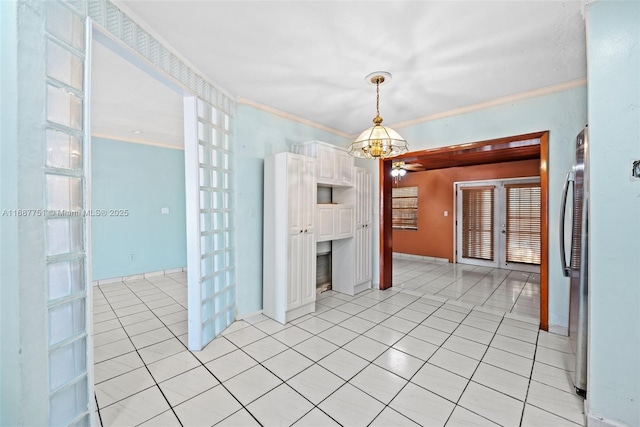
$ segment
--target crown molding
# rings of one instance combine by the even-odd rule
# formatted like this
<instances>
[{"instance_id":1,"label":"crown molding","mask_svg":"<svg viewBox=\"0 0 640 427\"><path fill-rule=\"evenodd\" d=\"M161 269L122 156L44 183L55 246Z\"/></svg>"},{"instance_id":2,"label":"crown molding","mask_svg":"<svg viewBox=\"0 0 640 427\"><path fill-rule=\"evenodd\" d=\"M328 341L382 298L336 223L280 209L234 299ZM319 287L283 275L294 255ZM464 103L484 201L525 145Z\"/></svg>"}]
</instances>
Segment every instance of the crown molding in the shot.
<instances>
[{"instance_id":1,"label":"crown molding","mask_svg":"<svg viewBox=\"0 0 640 427\"><path fill-rule=\"evenodd\" d=\"M347 138L352 138L351 134L334 129L310 120L288 113L282 111L272 107L267 106L245 98L241 97L237 99L237 104L250 106L259 110L290 120L303 124Z\"/></svg>"},{"instance_id":2,"label":"crown molding","mask_svg":"<svg viewBox=\"0 0 640 427\"><path fill-rule=\"evenodd\" d=\"M564 91L573 88L587 85L587 78L583 78L555 85L545 87L499 98L492 100L460 108L418 118L402 122L392 124L391 127L396 128L401 128L426 122L454 116L510 103L529 99L541 96Z\"/></svg>"}]
</instances>

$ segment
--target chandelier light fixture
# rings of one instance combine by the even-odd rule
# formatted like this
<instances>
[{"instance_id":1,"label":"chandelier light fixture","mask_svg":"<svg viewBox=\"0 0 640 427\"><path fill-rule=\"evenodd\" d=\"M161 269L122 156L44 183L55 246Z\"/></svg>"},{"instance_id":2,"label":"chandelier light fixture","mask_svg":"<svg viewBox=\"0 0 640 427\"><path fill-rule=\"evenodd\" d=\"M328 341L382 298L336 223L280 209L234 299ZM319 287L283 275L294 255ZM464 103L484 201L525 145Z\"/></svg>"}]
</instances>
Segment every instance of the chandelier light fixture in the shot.
<instances>
[{"instance_id":1,"label":"chandelier light fixture","mask_svg":"<svg viewBox=\"0 0 640 427\"><path fill-rule=\"evenodd\" d=\"M374 126L363 131L350 146L349 152L353 157L372 159L384 159L394 157L407 152L408 150L407 142L393 129L381 125L383 120L380 116L379 111L379 88L381 84L391 79L391 73L380 71L369 74L365 79L376 85L376 115L373 120Z\"/></svg>"}]
</instances>

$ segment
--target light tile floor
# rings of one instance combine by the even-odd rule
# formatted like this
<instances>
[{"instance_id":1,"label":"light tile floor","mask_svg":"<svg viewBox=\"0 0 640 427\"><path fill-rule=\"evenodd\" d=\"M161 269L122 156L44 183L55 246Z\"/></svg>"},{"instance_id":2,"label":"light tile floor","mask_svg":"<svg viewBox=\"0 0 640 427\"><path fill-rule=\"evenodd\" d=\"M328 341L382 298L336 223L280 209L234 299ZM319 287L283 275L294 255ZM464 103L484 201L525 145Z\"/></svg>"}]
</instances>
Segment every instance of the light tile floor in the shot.
<instances>
[{"instance_id":1,"label":"light tile floor","mask_svg":"<svg viewBox=\"0 0 640 427\"><path fill-rule=\"evenodd\" d=\"M186 274L176 274L96 287L94 293L94 324L96 397L102 426L146 425L151 426L281 426L361 426L571 426L584 425L583 400L573 393L570 378L570 359L567 338L539 331L536 319L469 304L444 297L440 288L435 296L423 295L423 289L398 286L384 291L368 290L353 297L331 291L318 295L315 313L282 325L262 315L235 322L200 353L186 350ZM450 277L451 292L468 287L474 271L488 281L512 276L509 272L475 270L466 266L396 261L395 270L409 281L418 279L414 272L421 271L433 278L421 286ZM521 279L521 289L531 283Z\"/></svg>"},{"instance_id":2,"label":"light tile floor","mask_svg":"<svg viewBox=\"0 0 640 427\"><path fill-rule=\"evenodd\" d=\"M461 264L452 264L440 262L428 262L394 258L393 265L393 282L395 287L427 294L441 296L449 299L498 310L532 317L539 318L540 302L540 274L498 269Z\"/></svg>"}]
</instances>

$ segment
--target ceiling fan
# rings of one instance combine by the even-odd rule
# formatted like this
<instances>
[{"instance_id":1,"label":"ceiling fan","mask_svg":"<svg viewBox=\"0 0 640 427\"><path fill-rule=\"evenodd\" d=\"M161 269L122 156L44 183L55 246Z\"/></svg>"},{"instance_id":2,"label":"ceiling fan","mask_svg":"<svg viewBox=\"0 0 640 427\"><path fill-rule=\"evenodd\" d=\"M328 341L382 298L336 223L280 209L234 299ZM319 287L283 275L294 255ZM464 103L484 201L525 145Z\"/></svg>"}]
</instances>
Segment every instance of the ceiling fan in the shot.
<instances>
[{"instance_id":1,"label":"ceiling fan","mask_svg":"<svg viewBox=\"0 0 640 427\"><path fill-rule=\"evenodd\" d=\"M402 161L397 162L393 162L392 165L391 176L393 177L396 184L400 181L402 177L406 175L407 172L411 172L424 171L425 169L423 165L419 163L406 163Z\"/></svg>"}]
</instances>

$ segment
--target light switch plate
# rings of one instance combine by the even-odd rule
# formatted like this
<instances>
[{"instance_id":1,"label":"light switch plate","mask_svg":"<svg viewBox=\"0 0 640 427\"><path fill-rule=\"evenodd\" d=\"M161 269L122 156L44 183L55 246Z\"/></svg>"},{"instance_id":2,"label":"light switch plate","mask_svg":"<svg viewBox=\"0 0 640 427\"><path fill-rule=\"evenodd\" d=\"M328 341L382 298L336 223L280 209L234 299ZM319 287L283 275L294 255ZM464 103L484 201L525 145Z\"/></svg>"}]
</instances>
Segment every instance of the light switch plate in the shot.
<instances>
[{"instance_id":1,"label":"light switch plate","mask_svg":"<svg viewBox=\"0 0 640 427\"><path fill-rule=\"evenodd\" d=\"M169 214L169 209L168 207L165 207L161 208L161 214Z\"/></svg>"},{"instance_id":2,"label":"light switch plate","mask_svg":"<svg viewBox=\"0 0 640 427\"><path fill-rule=\"evenodd\" d=\"M631 180L640 180L640 160L632 160L631 163Z\"/></svg>"}]
</instances>

